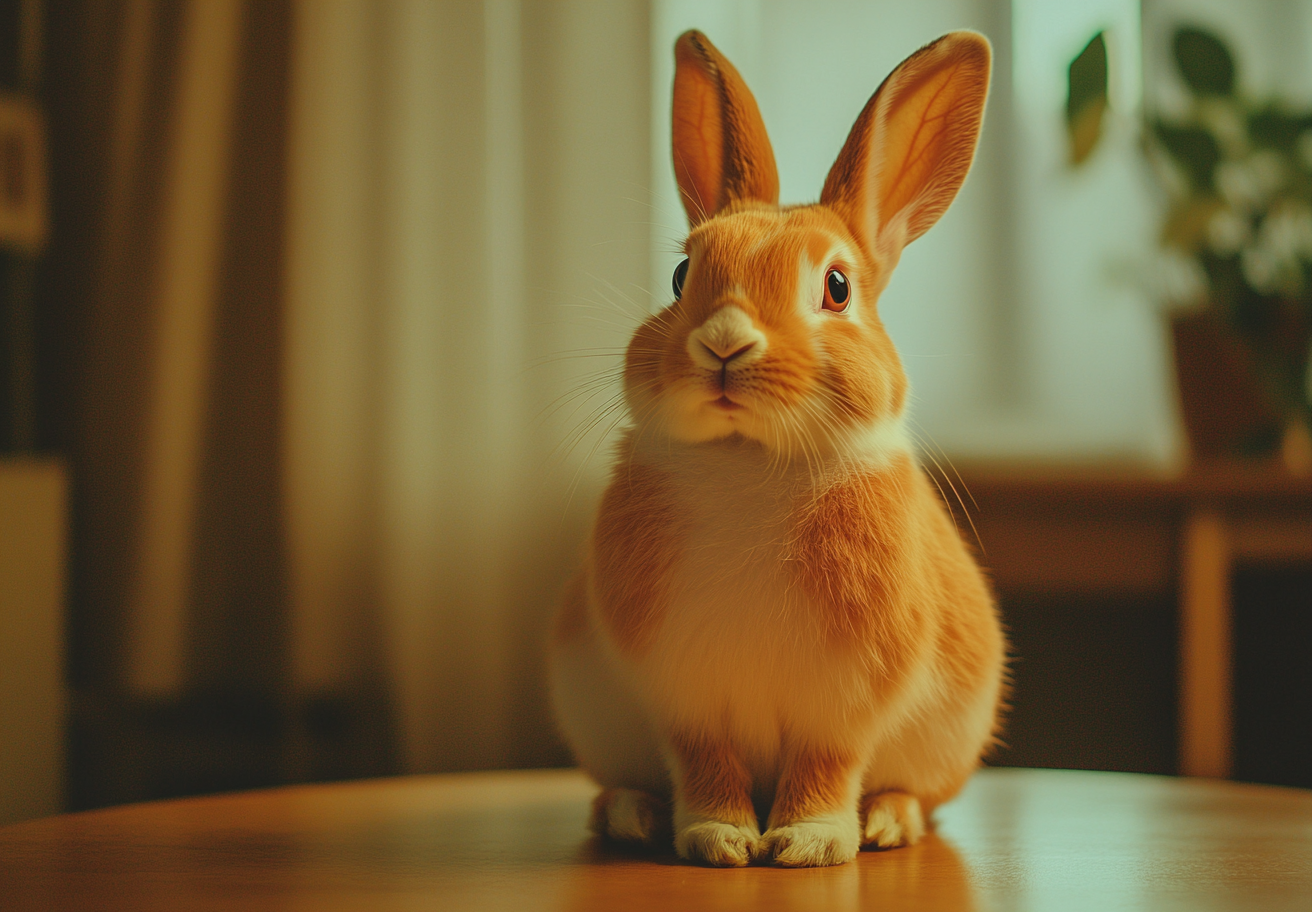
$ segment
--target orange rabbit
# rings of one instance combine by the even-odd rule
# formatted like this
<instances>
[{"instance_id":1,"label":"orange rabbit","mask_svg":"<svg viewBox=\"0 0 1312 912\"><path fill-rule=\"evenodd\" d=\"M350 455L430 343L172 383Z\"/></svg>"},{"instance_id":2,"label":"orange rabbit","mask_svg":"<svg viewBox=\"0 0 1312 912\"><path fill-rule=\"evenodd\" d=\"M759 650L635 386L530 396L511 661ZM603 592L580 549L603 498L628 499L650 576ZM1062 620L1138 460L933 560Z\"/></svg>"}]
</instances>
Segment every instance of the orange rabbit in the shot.
<instances>
[{"instance_id":1,"label":"orange rabbit","mask_svg":"<svg viewBox=\"0 0 1312 912\"><path fill-rule=\"evenodd\" d=\"M557 618L550 649L554 707L579 762L604 788L594 804L593 829L614 839L647 842L671 835L680 856L717 866L760 860L791 867L849 862L862 846L894 847L916 842L932 809L961 790L995 735L1004 671L1004 641L989 588L915 456L905 429L907 378L875 307L904 246L925 232L948 207L969 171L980 128L990 72L991 48L979 33L953 32L914 53L887 78L862 111L814 206L780 207L774 159L756 103L733 66L697 31L677 40L673 114L674 166L691 227L675 282L675 302L639 327L625 355L625 394L631 419L597 517L585 562Z\"/></svg>"}]
</instances>

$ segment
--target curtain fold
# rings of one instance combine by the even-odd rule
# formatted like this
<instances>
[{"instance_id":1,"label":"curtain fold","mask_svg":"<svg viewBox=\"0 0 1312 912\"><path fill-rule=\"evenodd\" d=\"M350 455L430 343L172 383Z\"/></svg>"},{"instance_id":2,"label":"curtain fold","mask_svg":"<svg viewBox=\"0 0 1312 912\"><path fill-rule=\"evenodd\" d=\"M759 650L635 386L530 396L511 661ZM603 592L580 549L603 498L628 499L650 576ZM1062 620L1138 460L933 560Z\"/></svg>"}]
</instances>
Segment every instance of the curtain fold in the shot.
<instances>
[{"instance_id":1,"label":"curtain fold","mask_svg":"<svg viewBox=\"0 0 1312 912\"><path fill-rule=\"evenodd\" d=\"M74 808L182 793L271 784L284 779L285 657L279 446L283 144L290 3L231 0L71 0L47 6L48 69L44 90L51 132L52 241L38 283L42 445L66 452L72 471L68 680L71 686L69 803Z\"/></svg>"},{"instance_id":2,"label":"curtain fold","mask_svg":"<svg viewBox=\"0 0 1312 912\"><path fill-rule=\"evenodd\" d=\"M546 710L539 641L570 565L605 465L588 438L566 453L552 452L590 412L551 411L552 400L571 391L593 370L586 359L552 360L565 349L606 348L617 358L636 313L631 304L598 302L599 317L574 321L571 308L644 276L648 234L641 202L647 174L647 11L645 3L539 3L305 2L296 7L287 280L286 462L294 685L307 692L349 690L376 673L393 699L405 769L428 770L556 762L563 758ZM575 507L568 506L571 484L580 488Z\"/></svg>"},{"instance_id":3,"label":"curtain fold","mask_svg":"<svg viewBox=\"0 0 1312 912\"><path fill-rule=\"evenodd\" d=\"M128 654L125 668L128 690L140 695L165 696L177 693L185 682L187 615L205 417L209 401L211 364L224 235L233 119L244 5L240 0L206 0L187 4L183 12L173 130L162 187L162 212L152 293L155 321L151 350L145 354L150 367L140 533L128 604Z\"/></svg>"},{"instance_id":4,"label":"curtain fold","mask_svg":"<svg viewBox=\"0 0 1312 912\"><path fill-rule=\"evenodd\" d=\"M77 808L184 793L393 772L565 763L548 711L542 648L550 614L573 567L606 469L605 441L617 418L619 355L650 300L643 289L649 257L649 10L646 1L526 0L74 0L49 7L53 235L39 283L43 444L68 453L73 472L70 598L71 806Z\"/></svg>"}]
</instances>

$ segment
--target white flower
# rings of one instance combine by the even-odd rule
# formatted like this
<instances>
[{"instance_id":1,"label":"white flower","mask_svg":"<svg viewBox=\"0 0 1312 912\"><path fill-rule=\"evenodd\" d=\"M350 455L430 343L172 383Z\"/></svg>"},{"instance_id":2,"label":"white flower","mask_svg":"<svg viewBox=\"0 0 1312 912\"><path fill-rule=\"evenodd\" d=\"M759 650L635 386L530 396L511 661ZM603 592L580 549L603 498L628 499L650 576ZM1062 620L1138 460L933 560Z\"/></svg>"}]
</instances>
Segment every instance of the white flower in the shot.
<instances>
[{"instance_id":1,"label":"white flower","mask_svg":"<svg viewBox=\"0 0 1312 912\"><path fill-rule=\"evenodd\" d=\"M1212 251L1221 256L1230 256L1239 251L1248 240L1250 232L1249 218L1237 214L1232 208L1219 208L1208 222L1208 242Z\"/></svg>"},{"instance_id":2,"label":"white flower","mask_svg":"<svg viewBox=\"0 0 1312 912\"><path fill-rule=\"evenodd\" d=\"M1217 140L1225 157L1230 158L1240 158L1248 152L1247 130L1244 118L1232 101L1218 98L1209 98L1198 101L1198 118Z\"/></svg>"},{"instance_id":3,"label":"white flower","mask_svg":"<svg viewBox=\"0 0 1312 912\"><path fill-rule=\"evenodd\" d=\"M1284 160L1281 154L1271 149L1265 149L1253 153L1248 159L1249 166L1252 170L1258 186L1264 197L1269 196L1284 185L1286 178L1286 168Z\"/></svg>"},{"instance_id":4,"label":"white flower","mask_svg":"<svg viewBox=\"0 0 1312 912\"><path fill-rule=\"evenodd\" d=\"M1288 203L1268 214L1253 241L1241 254L1241 265L1245 278L1251 287L1262 293L1270 293L1280 290L1295 292L1302 284L1303 272L1300 260L1312 252L1312 212L1302 203Z\"/></svg>"},{"instance_id":5,"label":"white flower","mask_svg":"<svg viewBox=\"0 0 1312 912\"><path fill-rule=\"evenodd\" d=\"M1233 207L1247 210L1261 207L1277 189L1283 185L1285 178L1285 165L1279 154L1271 150L1262 150L1238 161L1227 161L1218 165L1215 172L1215 183L1223 198Z\"/></svg>"},{"instance_id":6,"label":"white flower","mask_svg":"<svg viewBox=\"0 0 1312 912\"><path fill-rule=\"evenodd\" d=\"M1289 203L1271 212L1263 222L1261 233L1264 244L1282 265L1294 266L1297 259L1312 255L1312 212L1304 203Z\"/></svg>"},{"instance_id":7,"label":"white flower","mask_svg":"<svg viewBox=\"0 0 1312 912\"><path fill-rule=\"evenodd\" d=\"M1173 307L1182 307L1199 303L1204 299L1207 287L1207 278L1197 260L1174 249L1168 249L1161 252L1151 273L1149 284L1155 296Z\"/></svg>"},{"instance_id":8,"label":"white flower","mask_svg":"<svg viewBox=\"0 0 1312 912\"><path fill-rule=\"evenodd\" d=\"M1217 166L1214 178L1216 186L1222 197L1230 206L1243 210L1251 209L1261 202L1260 186L1257 177L1246 162L1223 162Z\"/></svg>"},{"instance_id":9,"label":"white flower","mask_svg":"<svg viewBox=\"0 0 1312 912\"><path fill-rule=\"evenodd\" d=\"M1159 178L1166 189L1168 196L1174 199L1184 199L1191 196L1192 190L1190 175L1178 162L1159 145L1149 145L1148 155Z\"/></svg>"},{"instance_id":10,"label":"white flower","mask_svg":"<svg viewBox=\"0 0 1312 912\"><path fill-rule=\"evenodd\" d=\"M1269 293L1276 289L1279 276L1279 264L1271 251L1263 246L1255 244L1243 250L1241 257L1241 267L1246 280L1251 287L1261 293Z\"/></svg>"}]
</instances>

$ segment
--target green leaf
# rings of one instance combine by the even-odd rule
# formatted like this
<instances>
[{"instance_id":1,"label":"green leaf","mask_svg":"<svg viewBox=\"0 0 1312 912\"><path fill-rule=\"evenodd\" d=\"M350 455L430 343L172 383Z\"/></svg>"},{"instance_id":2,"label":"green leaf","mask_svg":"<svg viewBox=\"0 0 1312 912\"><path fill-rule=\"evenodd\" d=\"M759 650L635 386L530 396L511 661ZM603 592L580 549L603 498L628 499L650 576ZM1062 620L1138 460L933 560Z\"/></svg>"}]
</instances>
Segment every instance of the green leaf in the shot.
<instances>
[{"instance_id":1,"label":"green leaf","mask_svg":"<svg viewBox=\"0 0 1312 912\"><path fill-rule=\"evenodd\" d=\"M1305 118L1293 115L1272 105L1253 112L1248 116L1248 130L1254 144L1261 147L1292 149L1298 137L1306 127Z\"/></svg>"},{"instance_id":2,"label":"green leaf","mask_svg":"<svg viewBox=\"0 0 1312 912\"><path fill-rule=\"evenodd\" d=\"M1159 120L1153 123L1154 132L1162 145L1175 161L1181 165L1188 175L1194 188L1198 190L1211 190L1213 172L1220 159L1220 151L1214 138L1207 130L1200 127L1170 125Z\"/></svg>"},{"instance_id":3,"label":"green leaf","mask_svg":"<svg viewBox=\"0 0 1312 912\"><path fill-rule=\"evenodd\" d=\"M1107 105L1107 82L1108 72L1106 46L1103 32L1098 31L1068 67L1068 96L1066 106L1066 118L1071 160L1073 164L1080 164L1092 153L1101 135L1103 115Z\"/></svg>"},{"instance_id":4,"label":"green leaf","mask_svg":"<svg viewBox=\"0 0 1312 912\"><path fill-rule=\"evenodd\" d=\"M1106 46L1103 32L1099 30L1070 64L1068 70L1068 97L1066 107L1067 122L1074 122L1087 105L1101 100L1105 101L1107 94L1108 71Z\"/></svg>"},{"instance_id":5,"label":"green leaf","mask_svg":"<svg viewBox=\"0 0 1312 912\"><path fill-rule=\"evenodd\" d=\"M1183 26L1176 31L1173 41L1174 56L1182 77L1192 92L1201 95L1231 95L1235 86L1235 64L1230 51L1220 39L1211 33L1195 27Z\"/></svg>"}]
</instances>

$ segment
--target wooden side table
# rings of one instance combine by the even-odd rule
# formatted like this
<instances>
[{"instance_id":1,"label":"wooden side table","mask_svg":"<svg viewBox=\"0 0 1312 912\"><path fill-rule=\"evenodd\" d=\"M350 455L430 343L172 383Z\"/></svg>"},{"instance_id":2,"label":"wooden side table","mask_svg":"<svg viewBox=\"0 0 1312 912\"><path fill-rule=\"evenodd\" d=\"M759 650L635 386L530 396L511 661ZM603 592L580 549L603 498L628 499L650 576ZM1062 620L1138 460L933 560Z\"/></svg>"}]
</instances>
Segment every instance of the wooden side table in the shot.
<instances>
[{"instance_id":1,"label":"wooden side table","mask_svg":"<svg viewBox=\"0 0 1312 912\"><path fill-rule=\"evenodd\" d=\"M1000 587L1032 591L1177 590L1179 598L1179 769L1184 775L1226 778L1232 770L1232 711L1231 574L1237 561L1312 560L1312 479L1292 477L1272 466L1259 463L1219 461L1198 464L1183 476L1154 476L1132 468L968 465L960 468L970 495L962 494L984 550L983 562L992 570ZM943 478L948 498L955 501Z\"/></svg>"},{"instance_id":2,"label":"wooden side table","mask_svg":"<svg viewBox=\"0 0 1312 912\"><path fill-rule=\"evenodd\" d=\"M1290 503L1247 503L1242 500L1201 500L1190 505L1183 527L1180 584L1181 654L1181 688L1180 703L1181 773L1188 775L1226 778L1232 770L1232 669L1230 584L1233 566L1239 560L1265 561L1312 560L1312 510L1293 511Z\"/></svg>"}]
</instances>

